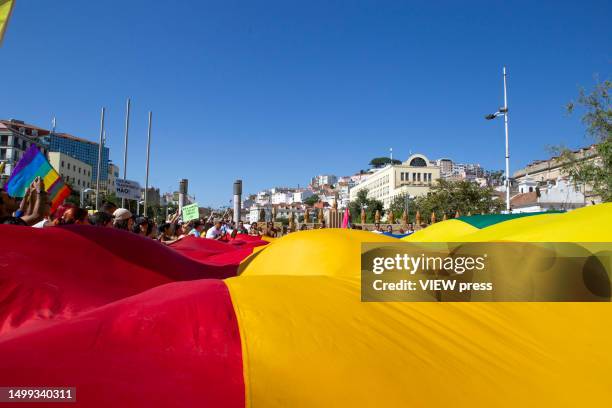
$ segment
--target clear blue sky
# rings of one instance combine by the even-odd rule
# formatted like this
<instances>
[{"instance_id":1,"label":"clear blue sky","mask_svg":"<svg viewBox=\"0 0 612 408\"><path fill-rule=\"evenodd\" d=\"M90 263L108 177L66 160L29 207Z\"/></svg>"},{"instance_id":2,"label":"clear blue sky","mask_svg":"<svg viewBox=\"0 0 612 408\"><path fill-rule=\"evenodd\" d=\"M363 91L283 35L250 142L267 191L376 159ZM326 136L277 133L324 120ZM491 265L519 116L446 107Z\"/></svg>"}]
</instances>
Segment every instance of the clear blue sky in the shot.
<instances>
[{"instance_id":1,"label":"clear blue sky","mask_svg":"<svg viewBox=\"0 0 612 408\"><path fill-rule=\"evenodd\" d=\"M279 185L304 185L317 173L350 174L366 167L371 157L387 155L391 146L396 158L406 159L410 151L423 153L432 159L444 156L458 161L477 162L489 169L503 169L503 121L486 122L482 117L502 105L501 65L508 65L512 170L548 155L546 145L559 144L575 147L589 143L577 116L567 117L562 107L575 96L579 85L592 86L594 73L606 79L612 71L612 1L427 2L423 1L186 1L119 0L95 1L69 0L18 0L2 48L0 117L22 119L45 128L56 115L59 130L95 140L99 131L99 110L107 107L108 143L113 161L122 166L124 103L129 95L133 101L128 178L144 182L147 110L154 111L151 184L165 190L176 189L180 178L190 179L190 189L201 205L225 205L231 197L233 179L243 178L246 192Z\"/></svg>"}]
</instances>

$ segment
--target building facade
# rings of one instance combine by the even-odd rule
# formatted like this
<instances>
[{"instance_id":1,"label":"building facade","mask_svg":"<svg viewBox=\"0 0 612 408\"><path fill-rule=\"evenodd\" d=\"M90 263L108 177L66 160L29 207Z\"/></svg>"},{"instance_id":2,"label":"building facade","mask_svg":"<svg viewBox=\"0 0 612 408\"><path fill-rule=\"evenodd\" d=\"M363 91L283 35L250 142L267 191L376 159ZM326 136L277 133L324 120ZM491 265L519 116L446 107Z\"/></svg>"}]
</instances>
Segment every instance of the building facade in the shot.
<instances>
[{"instance_id":1,"label":"building facade","mask_svg":"<svg viewBox=\"0 0 612 408\"><path fill-rule=\"evenodd\" d=\"M485 178L485 170L479 164L473 163L457 163L448 158L441 158L436 160L436 164L440 169L440 177L444 179L453 180L464 180L473 181L478 178Z\"/></svg>"},{"instance_id":2,"label":"building facade","mask_svg":"<svg viewBox=\"0 0 612 408\"><path fill-rule=\"evenodd\" d=\"M576 189L571 182L566 179L560 178L554 183L548 183L542 186L538 186L536 182L529 178L526 178L519 183L519 193L511 198L511 207L513 213L522 213L537 212L553 210L568 210L582 207L586 205L586 199L584 194Z\"/></svg>"},{"instance_id":3,"label":"building facade","mask_svg":"<svg viewBox=\"0 0 612 408\"><path fill-rule=\"evenodd\" d=\"M383 203L384 208L388 208L395 197L407 195L416 197L427 193L432 185L440 178L440 168L434 163L430 162L428 158L421 154L415 154L399 165L388 165L378 170L372 174L364 181L356 185L350 189L350 201L355 201L360 190L368 190L368 198L379 200Z\"/></svg>"},{"instance_id":4,"label":"building facade","mask_svg":"<svg viewBox=\"0 0 612 408\"><path fill-rule=\"evenodd\" d=\"M89 188L95 188L91 182L92 170L90 165L65 154L58 152L48 152L49 164L59 173L64 181L75 191L80 191Z\"/></svg>"},{"instance_id":5,"label":"building facade","mask_svg":"<svg viewBox=\"0 0 612 408\"><path fill-rule=\"evenodd\" d=\"M514 172L513 177L516 183L519 184L526 180L531 180L535 182L540 186L550 184L554 184L560 179L566 178L563 168L564 162L558 157L553 157L546 160L538 160L531 163L525 167ZM593 162L596 165L601 165L601 157L598 153L595 145L578 149L572 152L577 161ZM597 203L601 201L601 198L595 195L592 191L591 185L582 186L582 190L585 196L587 202Z\"/></svg>"},{"instance_id":6,"label":"building facade","mask_svg":"<svg viewBox=\"0 0 612 408\"><path fill-rule=\"evenodd\" d=\"M304 189L300 189L293 192L293 197L292 202L295 203L302 203L308 198L313 196L315 194L310 190Z\"/></svg>"},{"instance_id":7,"label":"building facade","mask_svg":"<svg viewBox=\"0 0 612 408\"><path fill-rule=\"evenodd\" d=\"M162 201L160 192L159 188L153 187L149 187L147 190L147 205L154 206L158 206L162 204ZM141 199L144 200L144 189L145 188L141 189ZM186 198L186 204L190 204L194 201L193 200L189 202L188 203ZM178 196L176 204L178 205Z\"/></svg>"},{"instance_id":8,"label":"building facade","mask_svg":"<svg viewBox=\"0 0 612 408\"><path fill-rule=\"evenodd\" d=\"M112 193L116 193L116 181L119 177L119 173L120 171L119 166L109 161L108 166L108 176L107 180L101 180L100 185L101 191L105 191L108 194ZM93 179L94 183L97 180Z\"/></svg>"},{"instance_id":9,"label":"building facade","mask_svg":"<svg viewBox=\"0 0 612 408\"><path fill-rule=\"evenodd\" d=\"M318 175L312 178L311 181L311 186L316 187L327 185L334 185L338 180L337 176L329 174L321 174L323 175Z\"/></svg>"},{"instance_id":10,"label":"building facade","mask_svg":"<svg viewBox=\"0 0 612 408\"><path fill-rule=\"evenodd\" d=\"M0 162L4 163L4 169L0 177L0 184L4 184L12 172L15 166L21 158L26 150L33 144L37 145L43 154L47 154L48 150L48 142L47 137L49 131L24 122L20 120L12 119L8 120L0 120Z\"/></svg>"},{"instance_id":11,"label":"building facade","mask_svg":"<svg viewBox=\"0 0 612 408\"><path fill-rule=\"evenodd\" d=\"M49 136L49 151L64 153L90 165L92 169L92 179L95 184L97 178L97 174L99 147L98 143L64 133L51 133ZM102 147L102 160L100 180L105 182L108 178L109 149L106 147Z\"/></svg>"}]
</instances>

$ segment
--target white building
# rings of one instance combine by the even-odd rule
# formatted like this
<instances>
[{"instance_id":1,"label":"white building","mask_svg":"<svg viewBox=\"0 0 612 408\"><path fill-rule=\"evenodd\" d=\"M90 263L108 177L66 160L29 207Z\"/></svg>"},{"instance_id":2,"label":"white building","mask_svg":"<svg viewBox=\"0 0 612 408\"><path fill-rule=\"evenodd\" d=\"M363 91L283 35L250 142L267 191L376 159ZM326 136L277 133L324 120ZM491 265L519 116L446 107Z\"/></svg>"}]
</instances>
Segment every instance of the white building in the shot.
<instances>
[{"instance_id":1,"label":"white building","mask_svg":"<svg viewBox=\"0 0 612 408\"><path fill-rule=\"evenodd\" d=\"M314 194L311 190L301 189L293 192L293 203L302 203L308 198L314 195Z\"/></svg>"},{"instance_id":2,"label":"white building","mask_svg":"<svg viewBox=\"0 0 612 408\"><path fill-rule=\"evenodd\" d=\"M311 181L311 185L315 187L327 185L334 185L338 180L337 176L329 174L321 174L323 175L318 175L312 178Z\"/></svg>"},{"instance_id":3,"label":"white building","mask_svg":"<svg viewBox=\"0 0 612 408\"><path fill-rule=\"evenodd\" d=\"M477 178L484 177L485 173L484 169L479 164L469 163L457 163L448 158L441 158L436 160L436 164L440 169L440 177L444 179L467 180L472 181Z\"/></svg>"},{"instance_id":4,"label":"white building","mask_svg":"<svg viewBox=\"0 0 612 408\"><path fill-rule=\"evenodd\" d=\"M48 143L47 138L49 131L24 122L20 120L11 119L9 120L0 120L0 162L4 163L4 170L0 175L0 185L9 178L14 168L25 152L32 144L36 144L44 155L48 149Z\"/></svg>"},{"instance_id":5,"label":"white building","mask_svg":"<svg viewBox=\"0 0 612 408\"><path fill-rule=\"evenodd\" d=\"M358 184L364 181L378 170L374 169L370 169L369 171L362 173L357 173L351 176L350 177L351 180L353 184L353 186Z\"/></svg>"},{"instance_id":6,"label":"white building","mask_svg":"<svg viewBox=\"0 0 612 408\"><path fill-rule=\"evenodd\" d=\"M347 207L350 203L350 190L352 187L352 183L344 182L339 182L336 184L335 191L337 195L337 200L338 208L343 208Z\"/></svg>"},{"instance_id":7,"label":"white building","mask_svg":"<svg viewBox=\"0 0 612 408\"><path fill-rule=\"evenodd\" d=\"M74 158L66 154L58 152L49 152L48 155L51 166L61 175L63 179L73 190L78 191L88 188L92 188L92 167L88 164Z\"/></svg>"},{"instance_id":8,"label":"white building","mask_svg":"<svg viewBox=\"0 0 612 408\"><path fill-rule=\"evenodd\" d=\"M257 204L262 205L271 204L271 195L269 191L268 190L265 190L258 192L256 196L255 201Z\"/></svg>"},{"instance_id":9,"label":"white building","mask_svg":"<svg viewBox=\"0 0 612 408\"><path fill-rule=\"evenodd\" d=\"M376 199L382 202L385 208L388 208L392 201L397 196L403 196L407 194L411 196L419 196L427 193L434 182L440 178L440 169L435 163L431 163L427 157L421 154L413 154L406 161L399 165L388 165L376 171L365 180L350 189L350 201L354 201L357 197L358 192L364 189L368 191L368 198Z\"/></svg>"},{"instance_id":10,"label":"white building","mask_svg":"<svg viewBox=\"0 0 612 408\"><path fill-rule=\"evenodd\" d=\"M575 189L573 184L562 178L557 179L556 182L539 187L536 182L526 176L519 184L519 191L524 191L511 198L511 207L513 213L521 213L538 212L550 210L567 210L585 206L585 197L583 193Z\"/></svg>"},{"instance_id":11,"label":"white building","mask_svg":"<svg viewBox=\"0 0 612 408\"><path fill-rule=\"evenodd\" d=\"M289 204L293 202L293 193L291 192L277 191L271 195L271 204L275 205L282 204Z\"/></svg>"}]
</instances>

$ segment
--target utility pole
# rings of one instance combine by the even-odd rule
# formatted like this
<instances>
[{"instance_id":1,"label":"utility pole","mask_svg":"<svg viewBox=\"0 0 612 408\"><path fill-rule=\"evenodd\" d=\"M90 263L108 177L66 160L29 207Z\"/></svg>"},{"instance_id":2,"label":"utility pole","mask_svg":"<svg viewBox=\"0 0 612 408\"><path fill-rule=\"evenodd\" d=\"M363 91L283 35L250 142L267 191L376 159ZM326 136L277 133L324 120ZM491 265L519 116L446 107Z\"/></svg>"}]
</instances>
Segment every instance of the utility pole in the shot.
<instances>
[{"instance_id":1,"label":"utility pole","mask_svg":"<svg viewBox=\"0 0 612 408\"><path fill-rule=\"evenodd\" d=\"M104 134L105 109L104 107L103 107L101 111L100 129L99 142L98 161L97 165L96 186L96 211L99 211L100 201L100 182L102 159L102 154Z\"/></svg>"},{"instance_id":2,"label":"utility pole","mask_svg":"<svg viewBox=\"0 0 612 408\"><path fill-rule=\"evenodd\" d=\"M128 147L129 121L130 121L130 107L131 103L130 98L127 99L126 108L125 128L124 145L124 150L123 173L123 179L126 180L127 178L127 169ZM122 202L121 204L122 208L125 208L125 198L122 198Z\"/></svg>"},{"instance_id":3,"label":"utility pole","mask_svg":"<svg viewBox=\"0 0 612 408\"><path fill-rule=\"evenodd\" d=\"M509 143L508 120L508 114L507 91L507 77L506 68L504 65L503 70L504 98L504 106L503 111L504 115L505 135L505 155L506 177L506 209L510 214L510 180Z\"/></svg>"},{"instance_id":4,"label":"utility pole","mask_svg":"<svg viewBox=\"0 0 612 408\"><path fill-rule=\"evenodd\" d=\"M143 213L146 218L147 215L147 208L148 186L149 177L150 157L151 131L152 121L152 113L153 112L149 111L148 120L148 130L147 143L146 166L145 191L144 192L144 206Z\"/></svg>"}]
</instances>

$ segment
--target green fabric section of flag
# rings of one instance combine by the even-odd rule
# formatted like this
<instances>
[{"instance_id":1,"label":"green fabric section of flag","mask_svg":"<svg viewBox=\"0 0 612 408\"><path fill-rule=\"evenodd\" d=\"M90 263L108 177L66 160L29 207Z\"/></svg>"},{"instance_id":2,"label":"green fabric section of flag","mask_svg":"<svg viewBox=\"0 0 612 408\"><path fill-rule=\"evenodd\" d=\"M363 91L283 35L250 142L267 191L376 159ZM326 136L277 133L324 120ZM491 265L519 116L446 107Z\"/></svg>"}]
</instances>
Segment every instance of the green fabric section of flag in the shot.
<instances>
[{"instance_id":1,"label":"green fabric section of flag","mask_svg":"<svg viewBox=\"0 0 612 408\"><path fill-rule=\"evenodd\" d=\"M473 226L480 229L485 228L498 223L514 219L519 218L530 216L546 214L553 213L559 213L564 211L550 211L546 212L521 213L513 214L488 214L484 215L462 216L457 219Z\"/></svg>"}]
</instances>

